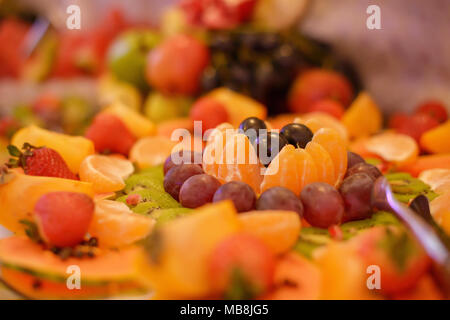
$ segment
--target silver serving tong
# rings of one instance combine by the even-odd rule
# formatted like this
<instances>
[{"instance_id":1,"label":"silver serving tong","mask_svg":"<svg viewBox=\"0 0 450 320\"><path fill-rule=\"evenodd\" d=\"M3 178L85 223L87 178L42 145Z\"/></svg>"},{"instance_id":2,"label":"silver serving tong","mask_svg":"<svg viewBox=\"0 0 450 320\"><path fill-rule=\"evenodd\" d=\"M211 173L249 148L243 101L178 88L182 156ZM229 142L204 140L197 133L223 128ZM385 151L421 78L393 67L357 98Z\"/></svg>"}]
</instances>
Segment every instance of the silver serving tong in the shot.
<instances>
[{"instance_id":1,"label":"silver serving tong","mask_svg":"<svg viewBox=\"0 0 450 320\"><path fill-rule=\"evenodd\" d=\"M443 291L447 298L450 298L450 253L448 249L441 239L439 235L431 225L421 216L405 205L396 200L388 182L385 177L380 177L375 182L372 193L372 202L373 206L379 209L394 213L411 232L429 256L433 263L434 272Z\"/></svg>"}]
</instances>

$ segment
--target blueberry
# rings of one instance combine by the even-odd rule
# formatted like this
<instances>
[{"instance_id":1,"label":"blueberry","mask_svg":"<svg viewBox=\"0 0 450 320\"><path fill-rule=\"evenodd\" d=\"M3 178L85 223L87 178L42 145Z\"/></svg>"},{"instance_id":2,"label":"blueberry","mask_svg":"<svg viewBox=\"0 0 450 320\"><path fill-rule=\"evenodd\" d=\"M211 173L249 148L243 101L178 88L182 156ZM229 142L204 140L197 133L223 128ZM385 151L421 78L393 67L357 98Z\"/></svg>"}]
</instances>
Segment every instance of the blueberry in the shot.
<instances>
[{"instance_id":1,"label":"blueberry","mask_svg":"<svg viewBox=\"0 0 450 320\"><path fill-rule=\"evenodd\" d=\"M295 123L291 123L283 127L280 132L287 139L288 143L293 145L298 148L305 148L308 142L312 140L313 134L311 130L306 126L302 124Z\"/></svg>"},{"instance_id":2,"label":"blueberry","mask_svg":"<svg viewBox=\"0 0 450 320\"><path fill-rule=\"evenodd\" d=\"M257 151L259 158L262 164L268 166L273 159L288 142L284 136L279 134L279 132L271 131L266 134L260 134L256 140Z\"/></svg>"},{"instance_id":3,"label":"blueberry","mask_svg":"<svg viewBox=\"0 0 450 320\"><path fill-rule=\"evenodd\" d=\"M256 117L250 117L241 122L239 129L242 133L246 134L252 144L253 144L256 138L259 134L260 130L267 130L267 128L266 123L262 120Z\"/></svg>"}]
</instances>

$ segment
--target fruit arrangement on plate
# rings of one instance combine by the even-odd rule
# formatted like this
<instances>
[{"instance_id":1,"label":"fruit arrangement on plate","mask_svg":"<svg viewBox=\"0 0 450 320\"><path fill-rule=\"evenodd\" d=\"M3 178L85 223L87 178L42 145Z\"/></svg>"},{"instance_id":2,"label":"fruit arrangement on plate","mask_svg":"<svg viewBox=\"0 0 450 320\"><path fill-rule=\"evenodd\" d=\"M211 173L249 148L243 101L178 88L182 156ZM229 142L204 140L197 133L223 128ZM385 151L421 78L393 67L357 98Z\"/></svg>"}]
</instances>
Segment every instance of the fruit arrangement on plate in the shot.
<instances>
[{"instance_id":1,"label":"fruit arrangement on plate","mask_svg":"<svg viewBox=\"0 0 450 320\"><path fill-rule=\"evenodd\" d=\"M78 113L73 111L57 130L48 124L61 124L61 100L46 95L33 105L29 123L18 117L4 116L0 123L1 142L5 150L5 165L0 168L0 224L14 234L0 240L2 291L33 299L72 299L134 297L165 299L441 299L448 298L433 270L429 253L396 215L379 207L371 200L375 183L386 178L397 202L408 206L421 196L432 216L428 223L448 245L450 233L450 124L445 107L438 101L425 102L412 115L393 114L386 125L377 103L359 84L352 70L320 44L287 28L281 15L279 24L268 11L276 1L185 0L165 14L160 29L127 30L114 40L105 58L107 67L98 80L99 112L77 104L76 110L86 110L73 126L67 125Z\"/></svg>"}]
</instances>

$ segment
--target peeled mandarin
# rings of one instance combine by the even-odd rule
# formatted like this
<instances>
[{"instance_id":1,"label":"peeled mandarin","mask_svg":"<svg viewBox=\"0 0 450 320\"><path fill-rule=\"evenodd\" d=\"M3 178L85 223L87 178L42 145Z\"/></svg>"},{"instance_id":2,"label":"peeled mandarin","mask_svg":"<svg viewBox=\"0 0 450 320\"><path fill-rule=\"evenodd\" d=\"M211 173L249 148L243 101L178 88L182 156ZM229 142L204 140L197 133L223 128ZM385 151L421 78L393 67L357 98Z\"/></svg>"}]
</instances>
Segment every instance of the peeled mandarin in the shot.
<instances>
[{"instance_id":1,"label":"peeled mandarin","mask_svg":"<svg viewBox=\"0 0 450 320\"><path fill-rule=\"evenodd\" d=\"M155 224L155 220L151 217L135 213L130 210L125 203L109 200L98 200L96 204L94 215L88 232L93 236L97 238L101 247L112 247L117 248L131 244L146 237L152 230Z\"/></svg>"},{"instance_id":2,"label":"peeled mandarin","mask_svg":"<svg viewBox=\"0 0 450 320\"><path fill-rule=\"evenodd\" d=\"M300 218L298 213L289 211L279 211L266 210L262 211L252 211L240 214L238 217L241 223L242 231L250 234L262 240L275 254L278 254L289 251L297 241L300 233L301 225Z\"/></svg>"},{"instance_id":3,"label":"peeled mandarin","mask_svg":"<svg viewBox=\"0 0 450 320\"><path fill-rule=\"evenodd\" d=\"M255 150L247 137L244 134L238 133L233 135L226 144L222 154L223 163L219 163L217 177L222 183L233 181L239 181L244 182L251 186L255 192L259 191L262 178L261 173L262 166L258 158Z\"/></svg>"},{"instance_id":4,"label":"peeled mandarin","mask_svg":"<svg viewBox=\"0 0 450 320\"><path fill-rule=\"evenodd\" d=\"M329 128L322 128L317 131L314 135L312 141L319 144L328 152L330 156L333 161L335 173L336 185L340 183L345 175L347 168L347 154L346 145L340 134L336 130Z\"/></svg>"},{"instance_id":5,"label":"peeled mandarin","mask_svg":"<svg viewBox=\"0 0 450 320\"><path fill-rule=\"evenodd\" d=\"M299 195L304 186L310 183L317 181L317 170L313 158L303 149L297 149L291 145L286 145L272 161L264 174L263 181L261 185L261 193L272 187L281 186L289 189L298 195Z\"/></svg>"},{"instance_id":6,"label":"peeled mandarin","mask_svg":"<svg viewBox=\"0 0 450 320\"><path fill-rule=\"evenodd\" d=\"M21 149L24 143L27 142L34 146L38 147L45 146L58 152L65 161L71 171L75 173L78 173L81 163L85 157L95 152L93 142L85 137L77 136L72 136L46 130L33 125L25 127L16 132L12 138L11 143L20 149Z\"/></svg>"},{"instance_id":7,"label":"peeled mandarin","mask_svg":"<svg viewBox=\"0 0 450 320\"><path fill-rule=\"evenodd\" d=\"M174 150L174 147L178 144L169 138L162 136L152 136L150 137L142 138L135 143L131 149L129 158L131 162L136 162L139 168L142 169L154 166L163 163L166 159Z\"/></svg>"},{"instance_id":8,"label":"peeled mandarin","mask_svg":"<svg viewBox=\"0 0 450 320\"><path fill-rule=\"evenodd\" d=\"M392 132L386 132L370 137L365 143L366 148L369 152L379 156L385 160L396 164L397 165L403 165L414 162L417 158L419 153L419 149L415 140L409 136Z\"/></svg>"},{"instance_id":9,"label":"peeled mandarin","mask_svg":"<svg viewBox=\"0 0 450 320\"><path fill-rule=\"evenodd\" d=\"M95 193L105 193L118 191L124 188L125 184L124 180L134 172L133 164L130 161L116 157L105 156L101 155L92 155L85 158L81 164L79 175L81 181L92 182Z\"/></svg>"},{"instance_id":10,"label":"peeled mandarin","mask_svg":"<svg viewBox=\"0 0 450 320\"><path fill-rule=\"evenodd\" d=\"M450 169L429 169L421 172L418 178L428 184L434 192L441 194L445 193L450 192Z\"/></svg>"},{"instance_id":11,"label":"peeled mandarin","mask_svg":"<svg viewBox=\"0 0 450 320\"><path fill-rule=\"evenodd\" d=\"M315 142L311 141L306 146L305 150L310 154L314 161L316 166L317 172L317 182L325 182L331 185L335 185L336 181L334 164L332 159L329 153L319 144Z\"/></svg>"}]
</instances>

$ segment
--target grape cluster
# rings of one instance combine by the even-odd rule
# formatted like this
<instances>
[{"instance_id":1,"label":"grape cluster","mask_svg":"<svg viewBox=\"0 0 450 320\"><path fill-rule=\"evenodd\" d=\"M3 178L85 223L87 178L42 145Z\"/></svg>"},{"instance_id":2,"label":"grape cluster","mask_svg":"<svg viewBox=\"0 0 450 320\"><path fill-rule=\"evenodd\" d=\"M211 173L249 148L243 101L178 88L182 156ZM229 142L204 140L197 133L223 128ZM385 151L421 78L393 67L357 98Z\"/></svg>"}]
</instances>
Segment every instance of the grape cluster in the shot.
<instances>
[{"instance_id":1,"label":"grape cluster","mask_svg":"<svg viewBox=\"0 0 450 320\"><path fill-rule=\"evenodd\" d=\"M236 91L250 96L266 105L270 114L274 114L286 112L286 99L291 85L300 71L309 67L321 67L326 66L342 73L348 78L357 90L361 87L358 77L353 68L348 64L336 58L331 51L331 47L293 31L277 33L250 29L236 29L229 31L219 31L211 33L209 45L211 54L211 61L209 67L204 71L202 79L202 88L205 93L217 87L224 86Z\"/></svg>"},{"instance_id":2,"label":"grape cluster","mask_svg":"<svg viewBox=\"0 0 450 320\"><path fill-rule=\"evenodd\" d=\"M299 50L294 44L286 39L282 34L270 32L262 32L251 30L233 30L235 31L212 33L210 47L212 57L210 66L204 73L202 80L202 87L205 92L220 86L224 86L236 91L249 95L268 106L271 112L280 112L289 88L297 73L305 63Z\"/></svg>"}]
</instances>

